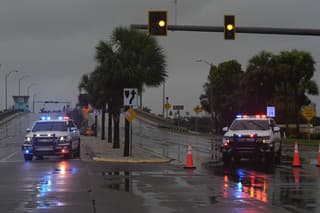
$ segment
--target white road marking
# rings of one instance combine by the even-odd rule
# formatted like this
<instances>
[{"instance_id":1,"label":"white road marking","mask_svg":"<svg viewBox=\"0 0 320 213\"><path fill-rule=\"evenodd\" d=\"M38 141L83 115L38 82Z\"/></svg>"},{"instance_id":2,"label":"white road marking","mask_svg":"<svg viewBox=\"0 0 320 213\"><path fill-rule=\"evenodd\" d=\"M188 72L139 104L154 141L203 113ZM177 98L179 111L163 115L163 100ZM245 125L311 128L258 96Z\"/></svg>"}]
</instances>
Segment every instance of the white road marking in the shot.
<instances>
[{"instance_id":1,"label":"white road marking","mask_svg":"<svg viewBox=\"0 0 320 213\"><path fill-rule=\"evenodd\" d=\"M19 150L15 151L14 153L12 153L4 158L0 159L0 162L5 162L6 161L19 152Z\"/></svg>"}]
</instances>

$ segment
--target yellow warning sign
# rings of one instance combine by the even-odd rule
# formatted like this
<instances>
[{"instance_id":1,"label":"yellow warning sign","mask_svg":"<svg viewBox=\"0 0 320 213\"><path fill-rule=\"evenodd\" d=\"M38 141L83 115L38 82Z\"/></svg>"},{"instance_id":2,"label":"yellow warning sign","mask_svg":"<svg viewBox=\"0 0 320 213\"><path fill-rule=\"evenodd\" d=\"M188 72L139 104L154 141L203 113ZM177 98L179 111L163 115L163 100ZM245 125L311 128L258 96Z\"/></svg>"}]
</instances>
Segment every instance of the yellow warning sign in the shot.
<instances>
[{"instance_id":1,"label":"yellow warning sign","mask_svg":"<svg viewBox=\"0 0 320 213\"><path fill-rule=\"evenodd\" d=\"M136 118L137 117L137 113L131 108L129 108L125 113L125 118L130 122Z\"/></svg>"},{"instance_id":2,"label":"yellow warning sign","mask_svg":"<svg viewBox=\"0 0 320 213\"><path fill-rule=\"evenodd\" d=\"M168 102L164 104L165 109L168 110L172 107L171 106Z\"/></svg>"},{"instance_id":3,"label":"yellow warning sign","mask_svg":"<svg viewBox=\"0 0 320 213\"><path fill-rule=\"evenodd\" d=\"M194 108L195 113L197 114L201 112L202 112L202 108L198 105Z\"/></svg>"},{"instance_id":4,"label":"yellow warning sign","mask_svg":"<svg viewBox=\"0 0 320 213\"><path fill-rule=\"evenodd\" d=\"M313 119L316 114L316 113L312 107L310 106L306 106L308 107L305 107L302 113L302 114L307 121L309 121Z\"/></svg>"}]
</instances>

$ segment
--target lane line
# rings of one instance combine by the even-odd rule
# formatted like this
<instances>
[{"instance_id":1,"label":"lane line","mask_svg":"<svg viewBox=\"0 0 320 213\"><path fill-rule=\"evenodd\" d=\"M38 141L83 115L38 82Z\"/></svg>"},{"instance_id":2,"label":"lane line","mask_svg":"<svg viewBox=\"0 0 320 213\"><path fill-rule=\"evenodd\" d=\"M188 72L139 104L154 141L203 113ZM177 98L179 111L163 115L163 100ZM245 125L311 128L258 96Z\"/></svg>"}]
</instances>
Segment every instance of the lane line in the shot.
<instances>
[{"instance_id":1,"label":"lane line","mask_svg":"<svg viewBox=\"0 0 320 213\"><path fill-rule=\"evenodd\" d=\"M19 150L15 151L14 153L12 153L4 158L0 159L0 162L5 162L6 161L19 152Z\"/></svg>"}]
</instances>

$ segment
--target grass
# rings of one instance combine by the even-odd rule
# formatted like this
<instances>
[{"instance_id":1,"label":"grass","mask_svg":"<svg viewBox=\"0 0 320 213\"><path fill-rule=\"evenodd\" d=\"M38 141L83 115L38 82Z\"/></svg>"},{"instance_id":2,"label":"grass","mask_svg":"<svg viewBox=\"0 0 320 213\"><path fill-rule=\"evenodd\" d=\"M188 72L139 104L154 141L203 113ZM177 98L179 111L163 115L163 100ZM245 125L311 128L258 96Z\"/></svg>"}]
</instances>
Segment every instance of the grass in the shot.
<instances>
[{"instance_id":1,"label":"grass","mask_svg":"<svg viewBox=\"0 0 320 213\"><path fill-rule=\"evenodd\" d=\"M299 145L317 146L319 146L320 142L320 140L310 139L311 140L305 139L298 139L294 138L290 138L282 141L284 142L282 143L287 144L294 144L295 141L297 141Z\"/></svg>"}]
</instances>

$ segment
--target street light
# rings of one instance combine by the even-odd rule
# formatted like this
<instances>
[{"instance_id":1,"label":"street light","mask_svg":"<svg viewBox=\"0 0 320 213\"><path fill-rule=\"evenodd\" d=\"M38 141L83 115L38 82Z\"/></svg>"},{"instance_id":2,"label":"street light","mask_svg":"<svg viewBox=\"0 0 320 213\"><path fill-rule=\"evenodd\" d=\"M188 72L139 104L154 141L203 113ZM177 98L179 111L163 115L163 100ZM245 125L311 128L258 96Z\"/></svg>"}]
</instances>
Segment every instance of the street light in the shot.
<instances>
[{"instance_id":1,"label":"street light","mask_svg":"<svg viewBox=\"0 0 320 213\"><path fill-rule=\"evenodd\" d=\"M33 94L33 103L32 101L33 105L32 108L33 114L35 111L35 97L40 93L37 93Z\"/></svg>"},{"instance_id":2,"label":"street light","mask_svg":"<svg viewBox=\"0 0 320 213\"><path fill-rule=\"evenodd\" d=\"M7 80L11 73L16 72L20 72L17 70L11 70L11 71L5 74L5 108L7 111Z\"/></svg>"},{"instance_id":3,"label":"street light","mask_svg":"<svg viewBox=\"0 0 320 213\"><path fill-rule=\"evenodd\" d=\"M28 75L26 75L22 76L19 80L19 97L21 93L20 92L20 88L21 80L31 76Z\"/></svg>"},{"instance_id":4,"label":"street light","mask_svg":"<svg viewBox=\"0 0 320 213\"><path fill-rule=\"evenodd\" d=\"M202 62L208 64L210 67L214 65L213 64L208 62L207 60L199 59L194 61L198 62Z\"/></svg>"},{"instance_id":5,"label":"street light","mask_svg":"<svg viewBox=\"0 0 320 213\"><path fill-rule=\"evenodd\" d=\"M33 83L29 85L27 89L28 93L27 92L28 97L30 93L30 88L36 84L34 83Z\"/></svg>"}]
</instances>

